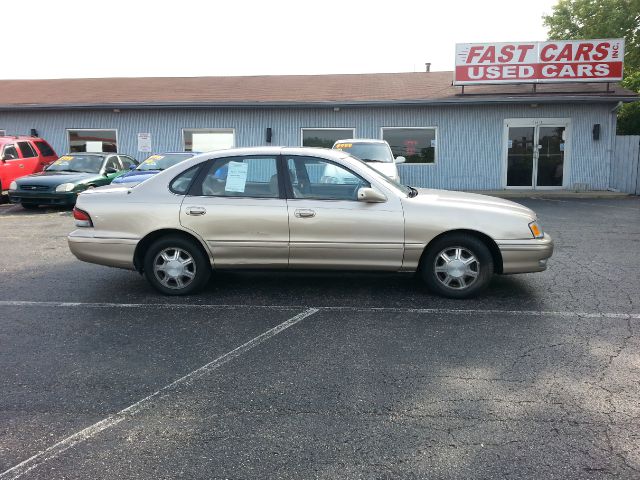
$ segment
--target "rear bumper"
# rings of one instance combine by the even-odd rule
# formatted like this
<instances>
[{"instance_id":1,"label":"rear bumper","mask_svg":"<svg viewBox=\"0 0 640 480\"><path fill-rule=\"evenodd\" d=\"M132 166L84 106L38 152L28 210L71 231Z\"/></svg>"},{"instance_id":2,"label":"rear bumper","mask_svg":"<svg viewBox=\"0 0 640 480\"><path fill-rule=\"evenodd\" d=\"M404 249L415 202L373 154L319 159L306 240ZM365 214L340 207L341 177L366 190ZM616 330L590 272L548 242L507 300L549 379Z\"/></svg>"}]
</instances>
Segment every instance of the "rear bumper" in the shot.
<instances>
[{"instance_id":1,"label":"rear bumper","mask_svg":"<svg viewBox=\"0 0 640 480\"><path fill-rule=\"evenodd\" d=\"M21 203L43 205L75 205L77 198L77 193L73 192L62 192L58 193L48 192L31 192L18 190L9 192L9 198L12 203L19 204Z\"/></svg>"},{"instance_id":2,"label":"rear bumper","mask_svg":"<svg viewBox=\"0 0 640 480\"><path fill-rule=\"evenodd\" d=\"M546 233L543 238L539 239L521 240L499 240L496 242L500 250L503 261L503 274L537 272L546 270L548 259L553 255L554 244L552 238Z\"/></svg>"},{"instance_id":3,"label":"rear bumper","mask_svg":"<svg viewBox=\"0 0 640 480\"><path fill-rule=\"evenodd\" d=\"M134 270L134 255L138 240L134 239L98 238L94 237L84 229L71 232L68 236L68 243L70 250L79 260L100 265Z\"/></svg>"}]
</instances>

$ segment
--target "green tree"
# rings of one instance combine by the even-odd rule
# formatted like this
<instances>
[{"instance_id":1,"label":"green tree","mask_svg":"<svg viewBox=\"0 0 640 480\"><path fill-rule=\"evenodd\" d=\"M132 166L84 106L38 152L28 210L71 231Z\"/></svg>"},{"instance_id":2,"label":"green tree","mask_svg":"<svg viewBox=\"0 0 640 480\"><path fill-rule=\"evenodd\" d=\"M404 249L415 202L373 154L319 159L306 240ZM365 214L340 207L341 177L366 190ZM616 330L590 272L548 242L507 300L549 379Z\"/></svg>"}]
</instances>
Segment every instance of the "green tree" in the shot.
<instances>
[{"instance_id":1,"label":"green tree","mask_svg":"<svg viewBox=\"0 0 640 480\"><path fill-rule=\"evenodd\" d=\"M640 93L640 0L560 0L553 8L552 14L543 17L545 26L549 29L549 38L559 40L605 38L625 38L625 77L622 83L624 87ZM640 134L640 102L623 105L619 112L618 119L618 133L625 134Z\"/></svg>"}]
</instances>

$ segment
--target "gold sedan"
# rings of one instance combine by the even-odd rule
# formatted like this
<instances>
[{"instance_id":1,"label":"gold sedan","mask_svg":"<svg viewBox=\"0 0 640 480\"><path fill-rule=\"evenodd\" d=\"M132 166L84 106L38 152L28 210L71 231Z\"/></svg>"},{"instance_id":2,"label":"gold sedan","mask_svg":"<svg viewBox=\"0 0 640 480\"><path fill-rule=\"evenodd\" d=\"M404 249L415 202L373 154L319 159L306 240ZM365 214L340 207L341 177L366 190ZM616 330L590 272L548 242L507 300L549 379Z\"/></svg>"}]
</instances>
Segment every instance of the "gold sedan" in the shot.
<instances>
[{"instance_id":1,"label":"gold sedan","mask_svg":"<svg viewBox=\"0 0 640 480\"><path fill-rule=\"evenodd\" d=\"M246 268L418 271L432 292L457 299L475 295L488 285L492 275L544 271L554 243L538 223L534 211L516 203L483 195L408 187L392 181L363 162L341 151L305 148L261 147L220 151L199 155L180 163L135 186L108 186L81 193L73 213L79 228L68 235L69 248L78 259L107 266L134 269L142 273L157 290L168 295L190 294L205 286L213 270Z\"/></svg>"}]
</instances>

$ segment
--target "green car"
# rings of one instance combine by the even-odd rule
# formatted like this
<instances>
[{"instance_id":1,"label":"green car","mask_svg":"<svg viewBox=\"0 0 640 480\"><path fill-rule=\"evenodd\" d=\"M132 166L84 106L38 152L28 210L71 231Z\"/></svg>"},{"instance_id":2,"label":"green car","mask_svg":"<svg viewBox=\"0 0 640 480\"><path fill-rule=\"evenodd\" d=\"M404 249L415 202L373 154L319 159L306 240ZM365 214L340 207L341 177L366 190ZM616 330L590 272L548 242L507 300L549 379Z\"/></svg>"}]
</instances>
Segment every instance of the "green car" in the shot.
<instances>
[{"instance_id":1,"label":"green car","mask_svg":"<svg viewBox=\"0 0 640 480\"><path fill-rule=\"evenodd\" d=\"M87 153L83 152L64 155L50 165L42 172L29 175L19 178L12 182L9 188L9 198L12 203L20 203L25 209L35 208L41 205L75 205L78 194L84 190L110 184L113 179L123 174L138 165L138 161L126 155L110 153Z\"/></svg>"}]
</instances>

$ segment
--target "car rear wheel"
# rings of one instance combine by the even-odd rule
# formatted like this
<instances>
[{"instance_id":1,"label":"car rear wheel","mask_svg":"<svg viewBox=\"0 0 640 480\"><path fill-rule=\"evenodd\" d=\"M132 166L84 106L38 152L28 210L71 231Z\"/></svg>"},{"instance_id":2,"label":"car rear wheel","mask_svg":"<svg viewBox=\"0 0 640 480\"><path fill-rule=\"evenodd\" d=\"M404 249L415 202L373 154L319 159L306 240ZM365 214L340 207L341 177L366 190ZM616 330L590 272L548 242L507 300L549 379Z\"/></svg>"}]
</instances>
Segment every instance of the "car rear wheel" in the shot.
<instances>
[{"instance_id":1,"label":"car rear wheel","mask_svg":"<svg viewBox=\"0 0 640 480\"><path fill-rule=\"evenodd\" d=\"M471 235L463 234L449 234L433 242L423 257L421 267L421 274L428 288L435 293L446 297L460 299L468 298L476 295L488 286L494 269L492 256L487 246L479 239Z\"/></svg>"},{"instance_id":2,"label":"car rear wheel","mask_svg":"<svg viewBox=\"0 0 640 480\"><path fill-rule=\"evenodd\" d=\"M21 205L24 209L31 210L37 209L39 206L38 204L28 203L21 203Z\"/></svg>"},{"instance_id":3,"label":"car rear wheel","mask_svg":"<svg viewBox=\"0 0 640 480\"><path fill-rule=\"evenodd\" d=\"M197 292L207 283L211 273L211 267L208 259L200 247L193 240L177 235L172 235L161 238L153 243L147 251L144 260L144 269L146 278L156 290L166 295L185 295Z\"/></svg>"}]
</instances>

